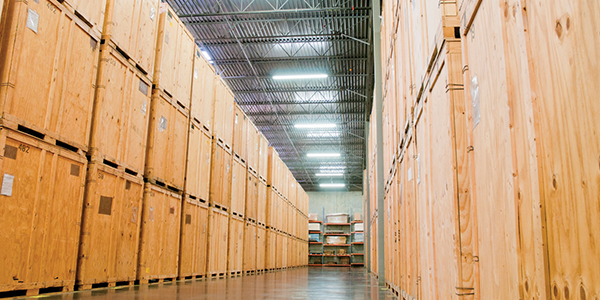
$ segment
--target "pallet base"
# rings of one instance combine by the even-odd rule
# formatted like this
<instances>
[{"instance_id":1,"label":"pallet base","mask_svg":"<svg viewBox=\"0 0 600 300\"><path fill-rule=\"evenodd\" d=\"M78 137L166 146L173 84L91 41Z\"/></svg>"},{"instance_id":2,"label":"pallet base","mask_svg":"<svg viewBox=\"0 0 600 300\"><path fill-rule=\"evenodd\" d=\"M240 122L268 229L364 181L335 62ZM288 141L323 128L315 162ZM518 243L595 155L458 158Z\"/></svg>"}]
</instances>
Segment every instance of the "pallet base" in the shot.
<instances>
[{"instance_id":1,"label":"pallet base","mask_svg":"<svg viewBox=\"0 0 600 300\"><path fill-rule=\"evenodd\" d=\"M0 291L0 298L9 298L23 296L34 296L41 295L56 294L61 293L70 292L74 290L74 285L67 285L65 286L61 286L42 288L37 288L17 290L7 291Z\"/></svg>"},{"instance_id":2,"label":"pallet base","mask_svg":"<svg viewBox=\"0 0 600 300\"><path fill-rule=\"evenodd\" d=\"M172 283L176 281L178 279L175 277L167 277L169 278L165 278L147 279L139 280L135 282L136 285L149 284L155 284Z\"/></svg>"},{"instance_id":3,"label":"pallet base","mask_svg":"<svg viewBox=\"0 0 600 300\"><path fill-rule=\"evenodd\" d=\"M176 279L181 280L186 280L184 281L191 280L199 280L206 279L207 277L207 275L191 275L189 276L181 276Z\"/></svg>"},{"instance_id":4,"label":"pallet base","mask_svg":"<svg viewBox=\"0 0 600 300\"><path fill-rule=\"evenodd\" d=\"M130 281L121 281L103 282L91 284L85 284L77 285L75 286L75 290L80 291L88 290L105 288L109 288L123 286L133 286L136 282L132 280Z\"/></svg>"}]
</instances>

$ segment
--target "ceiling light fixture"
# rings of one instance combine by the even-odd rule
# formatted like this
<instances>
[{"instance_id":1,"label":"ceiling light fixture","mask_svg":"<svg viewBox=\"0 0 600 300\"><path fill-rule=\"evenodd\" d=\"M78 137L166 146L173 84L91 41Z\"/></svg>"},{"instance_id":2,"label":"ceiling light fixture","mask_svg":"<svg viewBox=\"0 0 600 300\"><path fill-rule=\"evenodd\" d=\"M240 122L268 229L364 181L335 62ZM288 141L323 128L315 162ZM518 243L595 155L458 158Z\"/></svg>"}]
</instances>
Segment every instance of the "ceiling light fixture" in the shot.
<instances>
[{"instance_id":1,"label":"ceiling light fixture","mask_svg":"<svg viewBox=\"0 0 600 300\"><path fill-rule=\"evenodd\" d=\"M331 183L327 184L323 183L324 184L320 184L320 187L329 188L336 188L345 187L345 184L341 183Z\"/></svg>"},{"instance_id":2,"label":"ceiling light fixture","mask_svg":"<svg viewBox=\"0 0 600 300\"><path fill-rule=\"evenodd\" d=\"M210 55L207 51L203 50L201 52L204 58L208 61L212 63L212 59Z\"/></svg>"},{"instance_id":3,"label":"ceiling light fixture","mask_svg":"<svg viewBox=\"0 0 600 300\"><path fill-rule=\"evenodd\" d=\"M340 177L344 175L343 173L316 173L316 176L321 177Z\"/></svg>"},{"instance_id":4,"label":"ceiling light fixture","mask_svg":"<svg viewBox=\"0 0 600 300\"><path fill-rule=\"evenodd\" d=\"M318 124L320 123L306 123L304 124L295 124L295 128L335 128L337 125L333 123L324 123Z\"/></svg>"},{"instance_id":5,"label":"ceiling light fixture","mask_svg":"<svg viewBox=\"0 0 600 300\"><path fill-rule=\"evenodd\" d=\"M340 157L340 153L307 153L307 157Z\"/></svg>"},{"instance_id":6,"label":"ceiling light fixture","mask_svg":"<svg viewBox=\"0 0 600 300\"><path fill-rule=\"evenodd\" d=\"M273 80L285 80L304 79L315 79L326 78L329 76L326 74L304 74L302 75L298 74L300 75L276 75L272 76Z\"/></svg>"}]
</instances>

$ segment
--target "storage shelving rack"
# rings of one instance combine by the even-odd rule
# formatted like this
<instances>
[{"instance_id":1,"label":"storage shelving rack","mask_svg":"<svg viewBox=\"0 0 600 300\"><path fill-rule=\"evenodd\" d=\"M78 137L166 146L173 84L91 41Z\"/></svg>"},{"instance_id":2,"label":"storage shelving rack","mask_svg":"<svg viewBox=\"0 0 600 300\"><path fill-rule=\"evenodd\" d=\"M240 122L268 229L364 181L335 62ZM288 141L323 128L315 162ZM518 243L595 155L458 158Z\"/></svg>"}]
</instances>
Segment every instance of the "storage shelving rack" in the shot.
<instances>
[{"instance_id":1,"label":"storage shelving rack","mask_svg":"<svg viewBox=\"0 0 600 300\"><path fill-rule=\"evenodd\" d=\"M319 234L319 242L309 241L309 266L323 266L323 254L324 250L323 235L322 226L319 226L321 230L317 231L313 230L309 230L309 234ZM309 223L318 223L322 225L323 222L321 221L309 220Z\"/></svg>"},{"instance_id":2,"label":"storage shelving rack","mask_svg":"<svg viewBox=\"0 0 600 300\"><path fill-rule=\"evenodd\" d=\"M351 222L353 228L351 234L352 239L351 242L351 266L364 266L364 227L360 231L356 231L355 224L360 224L364 222L360 220L356 220ZM363 236L362 241L357 241L356 236L358 234L362 234Z\"/></svg>"},{"instance_id":3,"label":"storage shelving rack","mask_svg":"<svg viewBox=\"0 0 600 300\"><path fill-rule=\"evenodd\" d=\"M323 267L349 267L352 265L348 263L341 263L342 258L348 258L349 263L351 259L351 252L350 250L351 246L350 242L351 236L350 228L351 230L351 223L324 223L324 231L323 235L325 240L323 247L329 250L333 247L334 253L333 255L323 255ZM329 236L341 236L346 237L346 243L342 244L327 244L325 238ZM341 249L345 249L344 253L340 254L339 253Z\"/></svg>"}]
</instances>

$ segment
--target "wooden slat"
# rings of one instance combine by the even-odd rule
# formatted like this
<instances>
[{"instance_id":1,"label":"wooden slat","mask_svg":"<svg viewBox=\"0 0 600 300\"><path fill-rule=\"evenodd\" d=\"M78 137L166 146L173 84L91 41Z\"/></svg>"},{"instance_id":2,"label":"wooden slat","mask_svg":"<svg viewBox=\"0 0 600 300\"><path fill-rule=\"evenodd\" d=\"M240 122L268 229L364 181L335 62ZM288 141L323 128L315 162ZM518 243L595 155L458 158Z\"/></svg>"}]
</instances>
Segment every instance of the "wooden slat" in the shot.
<instances>
[{"instance_id":1,"label":"wooden slat","mask_svg":"<svg viewBox=\"0 0 600 300\"><path fill-rule=\"evenodd\" d=\"M225 274L227 271L227 258L228 238L229 214L219 209L213 208L209 208L209 226L207 262L207 275L220 274Z\"/></svg>"},{"instance_id":2,"label":"wooden slat","mask_svg":"<svg viewBox=\"0 0 600 300\"><path fill-rule=\"evenodd\" d=\"M243 251L243 272L257 270L257 230L256 225L250 222L245 222L244 226Z\"/></svg>"},{"instance_id":3,"label":"wooden slat","mask_svg":"<svg viewBox=\"0 0 600 300\"><path fill-rule=\"evenodd\" d=\"M193 199L188 196L186 196L183 202L183 206L181 218L181 229L179 267L178 278L184 278L190 276L198 276L206 274L207 253L208 239L208 213L209 209L207 203L200 202L199 199Z\"/></svg>"},{"instance_id":4,"label":"wooden slat","mask_svg":"<svg viewBox=\"0 0 600 300\"><path fill-rule=\"evenodd\" d=\"M227 266L227 270L229 273L242 271L243 267L244 249L244 221L239 218L231 216L229 220L228 247Z\"/></svg>"}]
</instances>

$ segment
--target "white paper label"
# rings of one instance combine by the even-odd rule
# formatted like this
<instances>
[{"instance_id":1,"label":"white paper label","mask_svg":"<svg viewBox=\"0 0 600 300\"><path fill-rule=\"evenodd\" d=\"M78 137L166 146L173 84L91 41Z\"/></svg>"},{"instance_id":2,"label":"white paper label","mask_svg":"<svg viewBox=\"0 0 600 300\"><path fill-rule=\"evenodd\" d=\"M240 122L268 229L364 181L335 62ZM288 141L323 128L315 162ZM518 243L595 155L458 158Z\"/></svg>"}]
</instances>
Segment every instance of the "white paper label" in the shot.
<instances>
[{"instance_id":1,"label":"white paper label","mask_svg":"<svg viewBox=\"0 0 600 300\"><path fill-rule=\"evenodd\" d=\"M413 178L412 167L408 169L408 181L412 181Z\"/></svg>"},{"instance_id":2,"label":"white paper label","mask_svg":"<svg viewBox=\"0 0 600 300\"><path fill-rule=\"evenodd\" d=\"M158 130L161 132L165 130L167 130L168 122L168 120L163 116L161 116L160 120L159 118Z\"/></svg>"},{"instance_id":3,"label":"white paper label","mask_svg":"<svg viewBox=\"0 0 600 300\"><path fill-rule=\"evenodd\" d=\"M151 7L150 14L150 18L153 22L154 21L156 12L156 9L153 7Z\"/></svg>"},{"instance_id":4,"label":"white paper label","mask_svg":"<svg viewBox=\"0 0 600 300\"><path fill-rule=\"evenodd\" d=\"M195 67L194 71L194 75L193 75L195 79L198 79L198 71Z\"/></svg>"},{"instance_id":5,"label":"white paper label","mask_svg":"<svg viewBox=\"0 0 600 300\"><path fill-rule=\"evenodd\" d=\"M142 107L141 106L141 111L143 114L144 115L146 114L147 110L147 101L145 100L143 100Z\"/></svg>"},{"instance_id":6,"label":"white paper label","mask_svg":"<svg viewBox=\"0 0 600 300\"><path fill-rule=\"evenodd\" d=\"M39 15L35 10L29 9L27 19L27 27L36 33L38 33Z\"/></svg>"},{"instance_id":7,"label":"white paper label","mask_svg":"<svg viewBox=\"0 0 600 300\"><path fill-rule=\"evenodd\" d=\"M471 92L472 107L473 115L472 119L473 125L472 124L474 130L480 122L481 118L480 107L480 102L479 85L477 76L474 76L472 79L470 84Z\"/></svg>"},{"instance_id":8,"label":"white paper label","mask_svg":"<svg viewBox=\"0 0 600 300\"><path fill-rule=\"evenodd\" d=\"M12 196L12 192L14 180L14 175L4 174L3 179L0 195L7 196Z\"/></svg>"}]
</instances>

